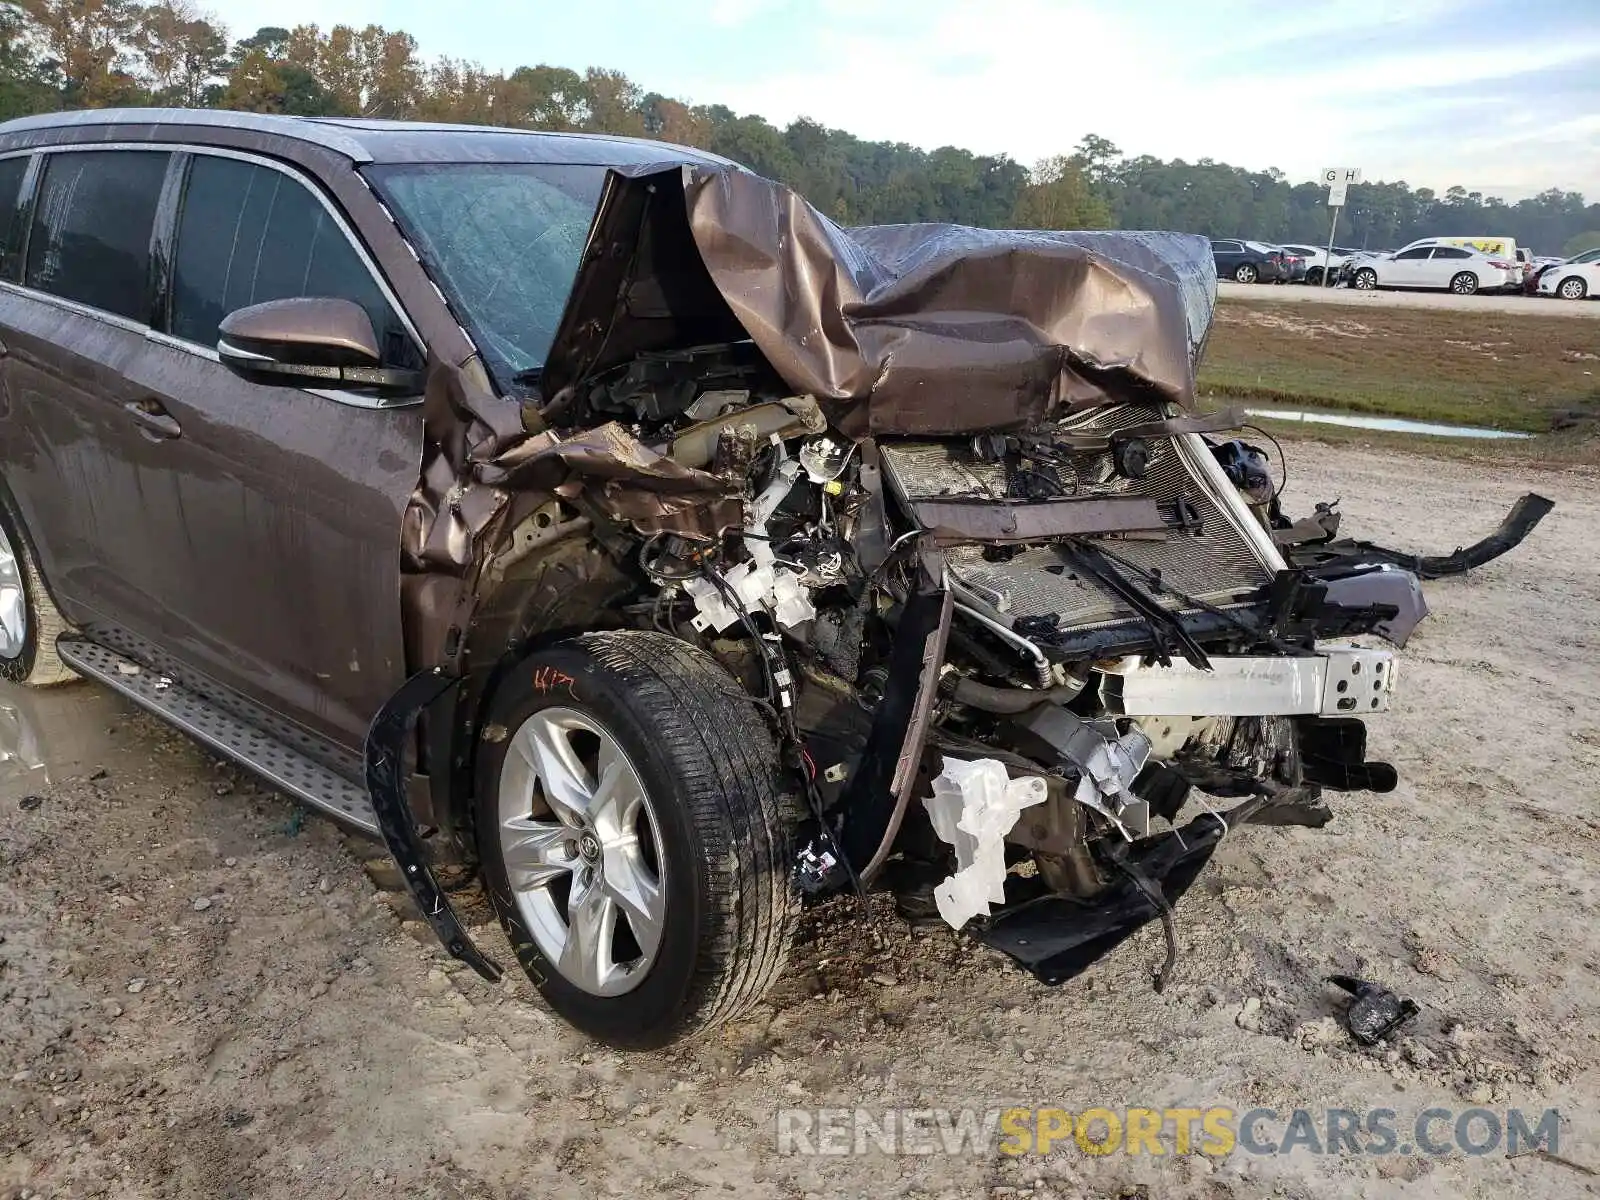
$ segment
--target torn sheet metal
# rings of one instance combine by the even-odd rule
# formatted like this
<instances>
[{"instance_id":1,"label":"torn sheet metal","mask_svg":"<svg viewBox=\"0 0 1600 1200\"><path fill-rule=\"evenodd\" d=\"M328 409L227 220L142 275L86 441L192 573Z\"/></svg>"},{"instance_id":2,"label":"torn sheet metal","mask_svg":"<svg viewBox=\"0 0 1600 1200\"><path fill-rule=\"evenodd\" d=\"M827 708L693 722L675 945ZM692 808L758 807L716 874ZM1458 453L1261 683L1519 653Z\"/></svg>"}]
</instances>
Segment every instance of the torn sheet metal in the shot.
<instances>
[{"instance_id":1,"label":"torn sheet metal","mask_svg":"<svg viewBox=\"0 0 1600 1200\"><path fill-rule=\"evenodd\" d=\"M1215 306L1215 263L1205 238L1179 233L999 231L933 224L840 228L786 187L742 170L687 166L608 176L577 281L545 366L543 385L554 403L580 381L647 350L750 337L789 385L822 401L832 424L852 437L878 433L940 435L1019 427L1147 390L1181 405L1193 402L1195 365Z\"/></svg>"},{"instance_id":2,"label":"torn sheet metal","mask_svg":"<svg viewBox=\"0 0 1600 1200\"><path fill-rule=\"evenodd\" d=\"M1049 743L1065 763L1077 769L1080 778L1073 796L1077 802L1106 816L1128 837L1130 828L1137 833L1148 831L1150 806L1133 793L1132 785L1150 757L1151 740L1136 727L1119 736L1114 721L1085 721L1061 707L1046 705L1027 713L1019 723Z\"/></svg>"},{"instance_id":3,"label":"torn sheet metal","mask_svg":"<svg viewBox=\"0 0 1600 1200\"><path fill-rule=\"evenodd\" d=\"M1209 245L1200 237L1163 233L992 231L934 224L841 229L784 186L732 167L657 164L616 169L607 177L578 274L540 382L541 400L519 403L497 396L477 359L429 363L423 476L406 516L402 555L409 571L435 577L433 583L411 578L404 588L410 645L430 663L471 609L479 547L515 522L515 493L540 488L597 498L602 511L637 528L712 536L741 523L740 496L701 465L657 454L614 425L553 442L542 413L557 413L582 380L648 351L749 340L798 395L814 397L835 432L853 439L871 433L939 435L1011 428L1141 395L1186 405L1193 400L1195 367L1212 317L1216 279Z\"/></svg>"},{"instance_id":4,"label":"torn sheet metal","mask_svg":"<svg viewBox=\"0 0 1600 1200\"><path fill-rule=\"evenodd\" d=\"M990 905L1005 903L1005 835L1012 829L1024 809L1044 802L1049 795L1045 780L1035 775L1012 779L1003 763L992 759L967 761L945 756L943 772L932 781L932 795L922 800L938 837L955 848L957 871L934 889L939 915L957 931L973 918L990 914Z\"/></svg>"},{"instance_id":5,"label":"torn sheet metal","mask_svg":"<svg viewBox=\"0 0 1600 1200\"><path fill-rule=\"evenodd\" d=\"M1147 663L1137 655L1098 665L1106 675L1105 699L1109 710L1127 716L1194 716L1198 717L1366 714L1387 711L1393 699L1396 672L1393 653L1383 650L1352 648L1329 648L1315 655L1299 657L1210 656L1210 669L1202 671L1177 658L1167 668Z\"/></svg>"}]
</instances>

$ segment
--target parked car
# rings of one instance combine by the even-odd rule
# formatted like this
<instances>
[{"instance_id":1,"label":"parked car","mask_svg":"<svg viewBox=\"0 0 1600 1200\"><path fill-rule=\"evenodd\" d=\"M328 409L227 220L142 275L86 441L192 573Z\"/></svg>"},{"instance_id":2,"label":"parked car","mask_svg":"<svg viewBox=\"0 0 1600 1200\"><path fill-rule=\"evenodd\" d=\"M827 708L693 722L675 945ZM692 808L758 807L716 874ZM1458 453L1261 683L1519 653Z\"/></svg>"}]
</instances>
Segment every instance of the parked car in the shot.
<instances>
[{"instance_id":1,"label":"parked car","mask_svg":"<svg viewBox=\"0 0 1600 1200\"><path fill-rule=\"evenodd\" d=\"M493 981L502 968L458 918L436 868L476 872L517 963L557 1013L606 1043L654 1047L747 1013L781 971L802 901L891 883L908 914L935 915L1054 985L1074 976L1153 919L1165 922L1224 835L1244 837L1251 822L1325 824L1324 790L1392 790L1394 768L1365 760L1365 717L1386 710L1394 693L1394 653L1426 610L1411 563L1464 570L1505 549L1435 560L1334 541L1337 513L1291 523L1258 448L1206 438L1239 418L1185 414L1214 307L1215 277L1203 238L1177 234L992 232L937 225L841 229L781 186L698 150L614 137L141 108L36 115L0 128L0 674L23 683L87 675L390 849L410 896L450 954Z\"/></svg>"},{"instance_id":2,"label":"parked car","mask_svg":"<svg viewBox=\"0 0 1600 1200\"><path fill-rule=\"evenodd\" d=\"M1302 259L1305 264L1304 283L1313 286L1322 286L1325 274L1331 267L1335 273L1349 255L1356 252L1336 247L1331 256L1326 247L1320 248L1297 244L1286 244L1284 250Z\"/></svg>"},{"instance_id":3,"label":"parked car","mask_svg":"<svg viewBox=\"0 0 1600 1200\"><path fill-rule=\"evenodd\" d=\"M1383 288L1410 288L1447 290L1460 295L1514 289L1520 286L1521 268L1514 262L1492 258L1481 252L1461 247L1428 242L1410 246L1392 254L1353 260L1348 264L1352 286L1360 290Z\"/></svg>"},{"instance_id":4,"label":"parked car","mask_svg":"<svg viewBox=\"0 0 1600 1200\"><path fill-rule=\"evenodd\" d=\"M1289 283L1304 283L1307 277L1308 267L1307 259L1302 255L1286 247L1271 247L1278 251L1285 270L1285 274L1282 282Z\"/></svg>"},{"instance_id":5,"label":"parked car","mask_svg":"<svg viewBox=\"0 0 1600 1200\"><path fill-rule=\"evenodd\" d=\"M1246 284L1261 282L1283 282L1288 274L1281 251L1257 242L1234 239L1212 239L1211 246L1218 277Z\"/></svg>"},{"instance_id":6,"label":"parked car","mask_svg":"<svg viewBox=\"0 0 1600 1200\"><path fill-rule=\"evenodd\" d=\"M1537 294L1538 285L1543 273L1551 267L1559 265L1567 261L1559 256L1535 256L1525 269L1523 284L1524 293L1531 296Z\"/></svg>"},{"instance_id":7,"label":"parked car","mask_svg":"<svg viewBox=\"0 0 1600 1200\"><path fill-rule=\"evenodd\" d=\"M1600 247L1572 257L1563 262L1546 267L1538 277L1536 285L1537 294L1572 300L1600 297Z\"/></svg>"}]
</instances>

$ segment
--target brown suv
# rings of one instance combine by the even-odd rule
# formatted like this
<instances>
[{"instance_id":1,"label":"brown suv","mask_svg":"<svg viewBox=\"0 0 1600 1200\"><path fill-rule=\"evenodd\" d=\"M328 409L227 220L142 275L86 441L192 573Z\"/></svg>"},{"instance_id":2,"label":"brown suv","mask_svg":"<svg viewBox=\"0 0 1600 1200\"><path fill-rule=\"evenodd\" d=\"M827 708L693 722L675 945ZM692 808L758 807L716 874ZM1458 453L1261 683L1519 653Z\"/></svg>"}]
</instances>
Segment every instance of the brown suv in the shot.
<instances>
[{"instance_id":1,"label":"brown suv","mask_svg":"<svg viewBox=\"0 0 1600 1200\"><path fill-rule=\"evenodd\" d=\"M1395 675L1387 649L1319 648L1320 638L1372 632L1399 643L1424 611L1411 573L1330 550L1298 563L1287 546L1331 543L1331 523L1296 534L1254 447L1204 438L1238 418L1189 412L1216 286L1209 246L1186 235L1006 233L923 225L841 230L782 187L692 149L610 138L191 111L124 110L32 117L0 127L0 668L17 681L95 677L313 805L388 842L421 909L452 953L497 978L435 879L440 864L477 870L520 964L567 1019L615 1044L654 1045L738 1014L776 977L802 899L890 884L908 917L945 920L1058 983L1171 909L1226 831L1252 819L1322 821L1321 788L1393 787L1393 770L1365 760L1362 717L1387 708Z\"/></svg>"}]
</instances>

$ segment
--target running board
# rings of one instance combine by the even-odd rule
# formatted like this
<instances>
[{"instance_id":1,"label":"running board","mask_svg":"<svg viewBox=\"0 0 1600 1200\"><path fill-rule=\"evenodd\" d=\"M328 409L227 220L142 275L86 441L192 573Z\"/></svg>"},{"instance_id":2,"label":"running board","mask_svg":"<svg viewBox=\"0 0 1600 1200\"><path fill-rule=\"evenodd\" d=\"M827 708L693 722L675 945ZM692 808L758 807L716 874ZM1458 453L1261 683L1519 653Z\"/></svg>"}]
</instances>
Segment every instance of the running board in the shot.
<instances>
[{"instance_id":1,"label":"running board","mask_svg":"<svg viewBox=\"0 0 1600 1200\"><path fill-rule=\"evenodd\" d=\"M242 764L297 800L370 834L379 834L378 820L365 789L278 741L255 726L232 715L166 677L96 643L81 638L60 637L56 649L63 662L76 671L106 685L208 747Z\"/></svg>"}]
</instances>

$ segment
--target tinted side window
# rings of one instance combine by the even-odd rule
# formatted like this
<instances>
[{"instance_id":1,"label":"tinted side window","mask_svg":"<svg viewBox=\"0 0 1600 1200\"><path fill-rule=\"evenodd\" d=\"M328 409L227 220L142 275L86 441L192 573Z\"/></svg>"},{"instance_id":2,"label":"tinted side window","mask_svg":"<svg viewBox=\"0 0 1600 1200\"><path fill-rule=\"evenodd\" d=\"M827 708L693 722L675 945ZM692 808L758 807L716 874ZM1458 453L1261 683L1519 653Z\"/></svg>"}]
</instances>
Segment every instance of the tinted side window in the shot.
<instances>
[{"instance_id":1,"label":"tinted side window","mask_svg":"<svg viewBox=\"0 0 1600 1200\"><path fill-rule=\"evenodd\" d=\"M18 232L16 228L17 205L21 182L29 162L29 155L0 160L0 278L11 280L16 278L15 263L12 247L12 239Z\"/></svg>"},{"instance_id":2,"label":"tinted side window","mask_svg":"<svg viewBox=\"0 0 1600 1200\"><path fill-rule=\"evenodd\" d=\"M1464 259L1472 257L1472 253L1464 249L1451 247L1440 247L1435 250L1433 257L1437 259Z\"/></svg>"},{"instance_id":3,"label":"tinted side window","mask_svg":"<svg viewBox=\"0 0 1600 1200\"><path fill-rule=\"evenodd\" d=\"M300 182L275 169L227 158L196 155L192 162L178 226L171 308L171 332L177 337L214 347L221 321L234 310L270 300L310 296L348 299L362 306L370 315L388 366L421 366L418 353L370 272L328 210Z\"/></svg>"},{"instance_id":4,"label":"tinted side window","mask_svg":"<svg viewBox=\"0 0 1600 1200\"><path fill-rule=\"evenodd\" d=\"M1425 259L1429 257L1433 247L1424 246L1399 252L1395 257L1400 260L1410 260Z\"/></svg>"},{"instance_id":5,"label":"tinted side window","mask_svg":"<svg viewBox=\"0 0 1600 1200\"><path fill-rule=\"evenodd\" d=\"M169 157L165 152L120 150L52 154L48 158L34 213L24 280L25 285L143 322L149 317L148 278L150 237Z\"/></svg>"}]
</instances>

